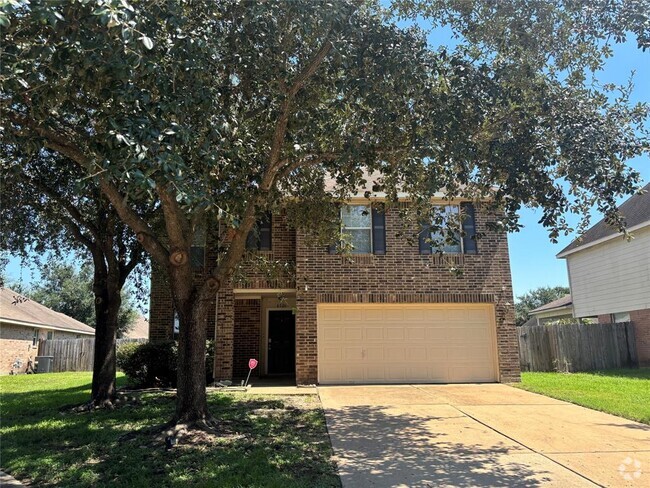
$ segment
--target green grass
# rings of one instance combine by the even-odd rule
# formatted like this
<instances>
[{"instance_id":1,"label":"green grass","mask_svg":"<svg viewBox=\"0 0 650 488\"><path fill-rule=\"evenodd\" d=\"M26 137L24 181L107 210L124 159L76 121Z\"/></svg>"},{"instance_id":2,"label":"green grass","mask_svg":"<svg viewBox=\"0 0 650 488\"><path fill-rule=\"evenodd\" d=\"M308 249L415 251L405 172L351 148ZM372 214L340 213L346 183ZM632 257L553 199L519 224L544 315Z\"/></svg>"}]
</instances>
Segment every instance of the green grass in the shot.
<instances>
[{"instance_id":1,"label":"green grass","mask_svg":"<svg viewBox=\"0 0 650 488\"><path fill-rule=\"evenodd\" d=\"M522 373L522 382L513 386L559 399L647 424L650 424L650 367L639 369L624 369L597 371L586 373L544 373L534 372Z\"/></svg>"},{"instance_id":2,"label":"green grass","mask_svg":"<svg viewBox=\"0 0 650 488\"><path fill-rule=\"evenodd\" d=\"M92 486L164 487L168 486L243 487L312 487L341 486L331 459L332 452L325 426L324 416L317 396L255 396L245 393L214 393L209 395L209 408L220 421L220 434L195 443L181 442L169 452L165 451L164 442L146 430L169 421L175 407L172 393L156 392L137 393L136 401L124 403L113 411L101 410L74 414L61 407L83 403L88 399L91 382L91 373L59 373L0 377L1 408L0 451L2 467L18 479L29 481L35 486L87 487ZM126 380L120 375L117 382L122 386Z\"/></svg>"}]
</instances>

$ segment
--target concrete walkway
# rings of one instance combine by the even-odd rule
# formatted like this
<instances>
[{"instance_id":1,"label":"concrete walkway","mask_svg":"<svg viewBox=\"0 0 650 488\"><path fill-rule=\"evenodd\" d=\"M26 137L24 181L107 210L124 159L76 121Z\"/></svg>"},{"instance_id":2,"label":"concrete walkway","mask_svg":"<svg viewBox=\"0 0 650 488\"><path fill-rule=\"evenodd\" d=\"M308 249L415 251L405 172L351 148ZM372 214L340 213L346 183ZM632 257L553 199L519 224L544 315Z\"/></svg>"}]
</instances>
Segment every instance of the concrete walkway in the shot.
<instances>
[{"instance_id":1,"label":"concrete walkway","mask_svg":"<svg viewBox=\"0 0 650 488\"><path fill-rule=\"evenodd\" d=\"M0 471L0 488L22 488L24 485L11 476L4 472Z\"/></svg>"},{"instance_id":2,"label":"concrete walkway","mask_svg":"<svg viewBox=\"0 0 650 488\"><path fill-rule=\"evenodd\" d=\"M611 486L650 487L650 426L634 422L500 384L483 385L428 385L319 387L319 394L326 413L327 424L344 487L459 487L482 486L524 487L543 486L576 487Z\"/></svg>"}]
</instances>

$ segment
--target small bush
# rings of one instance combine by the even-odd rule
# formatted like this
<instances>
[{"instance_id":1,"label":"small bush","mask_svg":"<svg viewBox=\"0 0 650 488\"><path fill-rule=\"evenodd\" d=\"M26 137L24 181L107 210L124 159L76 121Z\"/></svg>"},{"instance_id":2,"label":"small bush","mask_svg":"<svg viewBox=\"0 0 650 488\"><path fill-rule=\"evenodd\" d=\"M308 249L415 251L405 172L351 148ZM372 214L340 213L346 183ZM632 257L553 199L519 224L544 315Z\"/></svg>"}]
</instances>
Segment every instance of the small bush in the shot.
<instances>
[{"instance_id":1,"label":"small bush","mask_svg":"<svg viewBox=\"0 0 650 488\"><path fill-rule=\"evenodd\" d=\"M117 368L122 371L124 371L124 366L137 349L142 343L140 342L125 342L116 347L116 358Z\"/></svg>"},{"instance_id":2,"label":"small bush","mask_svg":"<svg viewBox=\"0 0 650 488\"><path fill-rule=\"evenodd\" d=\"M176 342L167 342L122 344L117 353L117 365L126 375L131 385L139 388L162 387L176 387L177 381L177 371L178 349ZM210 385L213 381L214 341L206 341L206 383Z\"/></svg>"},{"instance_id":3,"label":"small bush","mask_svg":"<svg viewBox=\"0 0 650 488\"><path fill-rule=\"evenodd\" d=\"M154 343L146 343L138 344L138 346L129 357L127 357L121 367L132 385L140 388L159 387L175 387L177 378L177 347L175 342L158 342Z\"/></svg>"}]
</instances>

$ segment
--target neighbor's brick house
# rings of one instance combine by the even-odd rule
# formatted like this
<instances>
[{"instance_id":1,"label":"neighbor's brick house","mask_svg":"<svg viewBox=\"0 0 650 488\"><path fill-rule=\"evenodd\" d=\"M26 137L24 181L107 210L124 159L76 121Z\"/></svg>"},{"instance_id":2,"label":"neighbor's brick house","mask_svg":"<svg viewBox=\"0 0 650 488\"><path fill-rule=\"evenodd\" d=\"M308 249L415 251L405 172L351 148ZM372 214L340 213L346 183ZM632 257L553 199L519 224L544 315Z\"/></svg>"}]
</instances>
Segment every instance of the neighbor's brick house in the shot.
<instances>
[{"instance_id":1,"label":"neighbor's brick house","mask_svg":"<svg viewBox=\"0 0 650 488\"><path fill-rule=\"evenodd\" d=\"M489 213L470 204L456 205L449 208L450 213L469 214L464 224L466 235L441 256L426 238L412 244L397 235L401 224L396 210L373 211L368 200L357 198L349 202L352 207L344 207L346 231L355 235L358 253L345 256L311 244L304 233L291 228L283 214L274 215L260 226L257 252L277 260L295 263L295 279L269 281L252 271L244 282L232 284L219 292L211 314L208 335L216 340L215 379L238 379L246 376L248 359L253 357L261 360L255 375L294 374L298 384L341 383L518 381L520 373L506 232L488 230ZM150 340L170 340L174 334L174 310L164 275L155 268L151 279ZM460 276L450 271L450 263L464 271ZM209 246L204 259L216 258ZM479 240L469 235L484 234Z\"/></svg>"},{"instance_id":2,"label":"neighbor's brick house","mask_svg":"<svg viewBox=\"0 0 650 488\"><path fill-rule=\"evenodd\" d=\"M60 340L93 337L95 333L94 329L66 315L56 312L5 287L0 287L0 374L19 373L25 373L29 360L34 360L38 353L39 340L52 339ZM20 368L13 369L14 363L21 364Z\"/></svg>"}]
</instances>

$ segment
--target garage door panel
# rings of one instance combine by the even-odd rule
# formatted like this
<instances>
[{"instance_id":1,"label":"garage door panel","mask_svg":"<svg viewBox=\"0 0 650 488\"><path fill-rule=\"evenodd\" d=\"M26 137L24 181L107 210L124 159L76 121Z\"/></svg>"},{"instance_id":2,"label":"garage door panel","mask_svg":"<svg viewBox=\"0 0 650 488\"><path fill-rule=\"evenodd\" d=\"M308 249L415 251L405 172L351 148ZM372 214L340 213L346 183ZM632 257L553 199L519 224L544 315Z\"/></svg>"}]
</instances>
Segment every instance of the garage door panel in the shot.
<instances>
[{"instance_id":1,"label":"garage door panel","mask_svg":"<svg viewBox=\"0 0 650 488\"><path fill-rule=\"evenodd\" d=\"M422 327L406 327L406 340L426 340L426 329L423 325Z\"/></svg>"},{"instance_id":2,"label":"garage door panel","mask_svg":"<svg viewBox=\"0 0 650 488\"><path fill-rule=\"evenodd\" d=\"M414 323L412 322L419 323L426 321L426 310L422 308L418 308L416 309L409 309L405 310L404 315L404 322Z\"/></svg>"},{"instance_id":3,"label":"garage door panel","mask_svg":"<svg viewBox=\"0 0 650 488\"><path fill-rule=\"evenodd\" d=\"M364 328L357 326L351 327L353 326L349 327L343 328L343 333L342 335L344 340L350 342L361 342L363 338L364 334Z\"/></svg>"},{"instance_id":4,"label":"garage door panel","mask_svg":"<svg viewBox=\"0 0 650 488\"><path fill-rule=\"evenodd\" d=\"M428 326L425 332L425 339L428 344L442 344L446 341L447 333L447 326L440 325L439 324Z\"/></svg>"},{"instance_id":5,"label":"garage door panel","mask_svg":"<svg viewBox=\"0 0 650 488\"><path fill-rule=\"evenodd\" d=\"M385 348L380 346L376 347L369 346L364 349L365 354L363 359L370 362L375 362L383 361L388 359L388 352Z\"/></svg>"},{"instance_id":6,"label":"garage door panel","mask_svg":"<svg viewBox=\"0 0 650 488\"><path fill-rule=\"evenodd\" d=\"M347 362L348 361L360 361L363 359L364 349L360 346L342 346L342 360Z\"/></svg>"},{"instance_id":7,"label":"garage door panel","mask_svg":"<svg viewBox=\"0 0 650 488\"><path fill-rule=\"evenodd\" d=\"M438 343L437 345L431 346L426 347L426 355L424 359L429 362L446 362L448 355L448 348Z\"/></svg>"},{"instance_id":8,"label":"garage door panel","mask_svg":"<svg viewBox=\"0 0 650 488\"><path fill-rule=\"evenodd\" d=\"M385 333L385 337L388 341L392 341L399 340L399 341L404 340L405 336L405 331L403 327L387 327L384 329Z\"/></svg>"},{"instance_id":9,"label":"garage door panel","mask_svg":"<svg viewBox=\"0 0 650 488\"><path fill-rule=\"evenodd\" d=\"M406 351L403 346L399 347L387 346L382 349L386 352L384 359L390 362L405 362L408 356Z\"/></svg>"},{"instance_id":10,"label":"garage door panel","mask_svg":"<svg viewBox=\"0 0 650 488\"><path fill-rule=\"evenodd\" d=\"M366 322L375 322L377 323L382 321L383 319L383 315L381 310L377 309L364 309L363 312L363 320Z\"/></svg>"},{"instance_id":11,"label":"garage door panel","mask_svg":"<svg viewBox=\"0 0 650 488\"><path fill-rule=\"evenodd\" d=\"M489 305L447 304L328 304L318 308L318 332L319 382L326 383L482 382L496 380L496 354L494 316L494 307Z\"/></svg>"},{"instance_id":12,"label":"garage door panel","mask_svg":"<svg viewBox=\"0 0 650 488\"><path fill-rule=\"evenodd\" d=\"M385 339L384 332L383 328L379 327L373 327L365 329L365 339L368 341L382 341Z\"/></svg>"}]
</instances>

